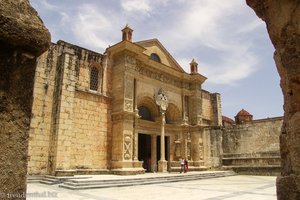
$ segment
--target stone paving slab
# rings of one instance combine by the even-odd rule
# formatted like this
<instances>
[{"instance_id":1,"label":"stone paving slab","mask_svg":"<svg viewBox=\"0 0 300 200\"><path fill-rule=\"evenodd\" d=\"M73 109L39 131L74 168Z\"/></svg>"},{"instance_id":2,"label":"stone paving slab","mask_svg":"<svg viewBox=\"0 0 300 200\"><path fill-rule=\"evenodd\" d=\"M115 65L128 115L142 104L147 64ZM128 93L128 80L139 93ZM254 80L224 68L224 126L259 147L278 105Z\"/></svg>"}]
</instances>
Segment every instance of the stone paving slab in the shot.
<instances>
[{"instance_id":1,"label":"stone paving slab","mask_svg":"<svg viewBox=\"0 0 300 200\"><path fill-rule=\"evenodd\" d=\"M109 188L74 191L61 188L56 185L47 185L36 183L29 183L27 187L27 200L41 200L39 199L54 200L142 200L167 200L165 199L180 200L184 199L193 200L276 200L276 192L275 183L276 177L272 176L246 176L239 175L237 176L233 176L210 179L206 179L193 181L148 185L135 186L115 188Z\"/></svg>"}]
</instances>

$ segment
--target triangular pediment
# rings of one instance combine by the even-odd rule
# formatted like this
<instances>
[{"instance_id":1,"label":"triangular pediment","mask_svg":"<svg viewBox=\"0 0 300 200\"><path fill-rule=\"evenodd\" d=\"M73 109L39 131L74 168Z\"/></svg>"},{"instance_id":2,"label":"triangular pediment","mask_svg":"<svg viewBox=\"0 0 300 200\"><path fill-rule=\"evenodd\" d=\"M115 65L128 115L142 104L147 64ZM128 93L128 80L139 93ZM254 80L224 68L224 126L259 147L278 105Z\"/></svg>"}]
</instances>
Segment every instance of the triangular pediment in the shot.
<instances>
[{"instance_id":1,"label":"triangular pediment","mask_svg":"<svg viewBox=\"0 0 300 200\"><path fill-rule=\"evenodd\" d=\"M158 55L161 63L178 71L183 72L185 71L183 69L171 55L159 41L160 40L154 39L149 39L151 40L147 40L136 42L134 43L145 48L146 49L143 53L151 57L151 54L155 54Z\"/></svg>"}]
</instances>

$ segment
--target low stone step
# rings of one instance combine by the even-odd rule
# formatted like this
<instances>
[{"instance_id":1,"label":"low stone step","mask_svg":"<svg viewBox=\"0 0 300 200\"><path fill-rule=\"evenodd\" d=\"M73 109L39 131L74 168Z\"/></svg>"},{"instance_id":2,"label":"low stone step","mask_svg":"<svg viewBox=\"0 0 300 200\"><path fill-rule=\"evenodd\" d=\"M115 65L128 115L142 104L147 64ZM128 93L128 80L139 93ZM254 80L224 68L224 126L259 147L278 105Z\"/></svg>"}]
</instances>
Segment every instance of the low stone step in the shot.
<instances>
[{"instance_id":1,"label":"low stone step","mask_svg":"<svg viewBox=\"0 0 300 200\"><path fill-rule=\"evenodd\" d=\"M39 183L44 177L45 176L36 175L32 175L34 176L27 176L27 183Z\"/></svg>"},{"instance_id":2,"label":"low stone step","mask_svg":"<svg viewBox=\"0 0 300 200\"><path fill-rule=\"evenodd\" d=\"M281 170L281 166L279 165L261 165L263 166L255 165L242 166L240 165L232 165L230 166L223 166L222 169L225 170L231 170L235 172L235 173L249 175L260 175L275 176L279 175Z\"/></svg>"},{"instance_id":3,"label":"low stone step","mask_svg":"<svg viewBox=\"0 0 300 200\"><path fill-rule=\"evenodd\" d=\"M83 181L79 180L69 180L64 183L67 184L74 185L87 184L99 184L103 183L107 184L114 183L131 182L144 181L160 180L164 180L185 179L191 178L196 179L194 178L208 177L223 176L223 173L206 173L204 174L181 174L170 176L155 177L139 178L121 179L116 179L98 180L87 180ZM228 173L226 172L226 174L230 174Z\"/></svg>"},{"instance_id":4,"label":"low stone step","mask_svg":"<svg viewBox=\"0 0 300 200\"><path fill-rule=\"evenodd\" d=\"M226 176L230 176L235 175L235 173L231 171L226 171L228 172L217 172L198 174L182 174L178 175L166 176L135 178L121 179L99 180L68 180L58 186L60 187L73 190L84 189L105 188L114 187L120 187L140 185L155 184L159 184L173 182L187 181L203 179L223 177Z\"/></svg>"},{"instance_id":5,"label":"low stone step","mask_svg":"<svg viewBox=\"0 0 300 200\"><path fill-rule=\"evenodd\" d=\"M43 177L42 180L39 181L40 183L50 185L60 184L68 180L74 180L87 179L92 177L90 176L75 176L77 177L73 176L58 176L60 177L47 175Z\"/></svg>"},{"instance_id":6,"label":"low stone step","mask_svg":"<svg viewBox=\"0 0 300 200\"><path fill-rule=\"evenodd\" d=\"M198 167L190 166L189 167L188 171L207 171L207 167L202 166ZM182 167L171 167L171 172L180 172L181 168Z\"/></svg>"},{"instance_id":7,"label":"low stone step","mask_svg":"<svg viewBox=\"0 0 300 200\"><path fill-rule=\"evenodd\" d=\"M260 166L269 165L280 165L281 161L281 159L282 158L273 156L274 157L246 157L224 158L222 160L223 165L226 166L232 166L243 165L241 166L256 165Z\"/></svg>"}]
</instances>

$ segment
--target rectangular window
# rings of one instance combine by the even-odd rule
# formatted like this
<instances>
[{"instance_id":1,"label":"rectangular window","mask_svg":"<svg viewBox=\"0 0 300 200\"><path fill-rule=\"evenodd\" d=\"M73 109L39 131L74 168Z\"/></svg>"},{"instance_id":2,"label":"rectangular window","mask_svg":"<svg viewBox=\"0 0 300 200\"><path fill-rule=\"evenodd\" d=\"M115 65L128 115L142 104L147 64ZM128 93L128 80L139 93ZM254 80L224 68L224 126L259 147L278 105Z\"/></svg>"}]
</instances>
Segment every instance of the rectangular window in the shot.
<instances>
[{"instance_id":1,"label":"rectangular window","mask_svg":"<svg viewBox=\"0 0 300 200\"><path fill-rule=\"evenodd\" d=\"M92 90L97 91L98 89L98 88L99 72L97 68L96 67L92 67L90 71L90 90Z\"/></svg>"}]
</instances>

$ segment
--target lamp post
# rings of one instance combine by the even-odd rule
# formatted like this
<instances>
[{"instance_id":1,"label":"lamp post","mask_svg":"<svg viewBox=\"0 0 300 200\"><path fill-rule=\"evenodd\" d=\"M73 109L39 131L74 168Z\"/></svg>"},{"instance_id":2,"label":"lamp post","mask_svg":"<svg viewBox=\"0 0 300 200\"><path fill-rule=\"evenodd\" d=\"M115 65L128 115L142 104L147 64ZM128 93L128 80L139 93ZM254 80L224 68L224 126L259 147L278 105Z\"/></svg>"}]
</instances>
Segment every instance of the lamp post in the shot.
<instances>
[{"instance_id":1,"label":"lamp post","mask_svg":"<svg viewBox=\"0 0 300 200\"><path fill-rule=\"evenodd\" d=\"M158 171L161 172L166 172L167 170L167 162L165 159L165 132L164 128L165 124L165 115L168 105L168 98L162 88L160 88L156 96L155 95L156 104L159 106L162 117L161 124L161 136L160 140L161 146L160 150L161 152L160 159L158 163Z\"/></svg>"}]
</instances>

